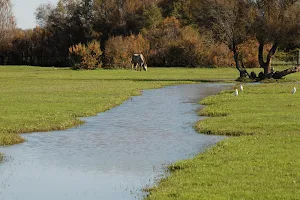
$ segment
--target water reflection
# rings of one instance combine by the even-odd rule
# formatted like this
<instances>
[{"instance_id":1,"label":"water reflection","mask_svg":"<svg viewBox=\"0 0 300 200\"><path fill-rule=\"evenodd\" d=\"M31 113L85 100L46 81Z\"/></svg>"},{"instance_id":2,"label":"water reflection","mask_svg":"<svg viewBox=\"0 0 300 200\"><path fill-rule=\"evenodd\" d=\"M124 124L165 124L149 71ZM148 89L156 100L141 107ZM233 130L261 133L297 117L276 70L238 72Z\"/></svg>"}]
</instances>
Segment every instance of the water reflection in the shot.
<instances>
[{"instance_id":1,"label":"water reflection","mask_svg":"<svg viewBox=\"0 0 300 200\"><path fill-rule=\"evenodd\" d=\"M23 135L29 142L5 148L1 146L0 151L6 153L6 162L0 164L0 199L7 200L21 199L26 200L42 200L64 199L68 200L97 199L141 199L143 195L141 189L151 184L164 173L164 166L178 160L188 158L201 151L206 147L219 141L222 137L197 134L192 126L199 118L196 111L201 107L198 103L199 99L218 92L227 85L213 84L199 84L195 85L184 85L172 86L160 89L144 91L142 96L134 97L117 107L93 117L83 118L87 123L79 127L63 131L56 131L44 133L36 133Z\"/></svg>"}]
</instances>

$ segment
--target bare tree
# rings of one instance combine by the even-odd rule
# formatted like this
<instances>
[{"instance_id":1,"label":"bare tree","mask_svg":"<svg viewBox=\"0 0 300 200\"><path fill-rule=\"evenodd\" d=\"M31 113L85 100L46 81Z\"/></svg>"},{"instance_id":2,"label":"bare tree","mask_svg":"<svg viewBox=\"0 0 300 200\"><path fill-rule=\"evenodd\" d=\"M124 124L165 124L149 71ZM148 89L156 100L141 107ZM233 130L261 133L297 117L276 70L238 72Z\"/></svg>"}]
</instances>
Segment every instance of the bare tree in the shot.
<instances>
[{"instance_id":1,"label":"bare tree","mask_svg":"<svg viewBox=\"0 0 300 200\"><path fill-rule=\"evenodd\" d=\"M1 50L7 46L10 42L12 38L12 32L15 28L16 24L15 23L15 19L12 12L12 5L10 0L0 0L0 50Z\"/></svg>"},{"instance_id":2,"label":"bare tree","mask_svg":"<svg viewBox=\"0 0 300 200\"><path fill-rule=\"evenodd\" d=\"M49 17L52 13L55 8L53 4L47 3L49 4L42 4L37 8L35 13L37 24L41 27L46 27L48 22Z\"/></svg>"}]
</instances>

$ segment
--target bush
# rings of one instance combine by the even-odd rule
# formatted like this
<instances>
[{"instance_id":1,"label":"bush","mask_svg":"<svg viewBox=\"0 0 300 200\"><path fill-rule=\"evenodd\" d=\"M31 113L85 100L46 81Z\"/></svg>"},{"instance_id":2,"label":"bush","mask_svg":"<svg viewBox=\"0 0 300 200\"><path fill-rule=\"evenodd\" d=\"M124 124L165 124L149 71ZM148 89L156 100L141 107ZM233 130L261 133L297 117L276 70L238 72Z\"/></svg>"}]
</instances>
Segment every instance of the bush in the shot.
<instances>
[{"instance_id":1,"label":"bush","mask_svg":"<svg viewBox=\"0 0 300 200\"><path fill-rule=\"evenodd\" d=\"M146 40L144 38L141 34L138 35L132 35L127 37L121 36L113 37L109 39L106 43L105 48L105 67L108 68L123 68L127 69L131 68L131 59L133 54L136 53L142 53L146 59L150 48L149 42Z\"/></svg>"},{"instance_id":2,"label":"bush","mask_svg":"<svg viewBox=\"0 0 300 200\"><path fill-rule=\"evenodd\" d=\"M191 26L187 26L181 27L180 22L174 17L170 17L164 19L160 24L150 30L143 30L143 33L149 41L151 45L149 56L149 65L165 67L187 67L210 66L226 66L233 65L233 56L226 45L215 44L211 36L207 35L201 35L198 30Z\"/></svg>"},{"instance_id":3,"label":"bush","mask_svg":"<svg viewBox=\"0 0 300 200\"><path fill-rule=\"evenodd\" d=\"M293 63L297 62L299 51L299 49L294 49L292 50L280 50L275 54L275 58L279 59L278 60L286 62L287 65L289 61Z\"/></svg>"},{"instance_id":4,"label":"bush","mask_svg":"<svg viewBox=\"0 0 300 200\"><path fill-rule=\"evenodd\" d=\"M194 67L199 65L203 61L205 45L203 37L201 37L197 30L189 26L181 27L179 22L175 17L170 17L165 19L159 24L154 28L150 30L143 30L143 32L150 43L151 47L149 57L149 64L154 66L171 67L175 66L178 67Z\"/></svg>"},{"instance_id":5,"label":"bush","mask_svg":"<svg viewBox=\"0 0 300 200\"><path fill-rule=\"evenodd\" d=\"M206 55L207 61L205 64L207 66L218 67L222 67L235 66L235 64L233 58L233 54L228 48L225 44L221 43L222 44L213 43L208 46L208 47L206 51Z\"/></svg>"},{"instance_id":6,"label":"bush","mask_svg":"<svg viewBox=\"0 0 300 200\"><path fill-rule=\"evenodd\" d=\"M170 17L165 19L154 28L148 30L146 29L143 30L143 33L147 39L150 43L151 48L149 54L149 62L148 64L153 66L164 67L174 66L178 62L173 60L174 56L175 57L179 55L173 56L172 53L176 54L181 52L180 45L181 47L180 40L180 24L178 20L174 17ZM175 49L178 47L180 49Z\"/></svg>"},{"instance_id":7,"label":"bush","mask_svg":"<svg viewBox=\"0 0 300 200\"><path fill-rule=\"evenodd\" d=\"M246 68L255 68L259 67L258 56L258 47L259 45L256 39L252 38L249 39L238 46L238 49L240 53L240 55Z\"/></svg>"},{"instance_id":8,"label":"bush","mask_svg":"<svg viewBox=\"0 0 300 200\"><path fill-rule=\"evenodd\" d=\"M102 54L102 52L100 46L100 42L94 40L85 45L84 45L80 43L76 45L70 47L69 50L71 61L73 64L73 69L93 69L100 68L102 67L102 63L100 58Z\"/></svg>"}]
</instances>

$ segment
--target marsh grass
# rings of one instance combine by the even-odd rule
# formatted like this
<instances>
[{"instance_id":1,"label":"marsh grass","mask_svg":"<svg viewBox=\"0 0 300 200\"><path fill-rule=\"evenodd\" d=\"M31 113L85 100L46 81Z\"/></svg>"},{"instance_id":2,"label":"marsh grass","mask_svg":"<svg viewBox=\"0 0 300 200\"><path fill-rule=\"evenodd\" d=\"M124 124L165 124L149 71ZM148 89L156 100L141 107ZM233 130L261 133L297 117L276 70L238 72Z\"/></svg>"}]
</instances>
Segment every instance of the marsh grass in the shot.
<instances>
[{"instance_id":1,"label":"marsh grass","mask_svg":"<svg viewBox=\"0 0 300 200\"><path fill-rule=\"evenodd\" d=\"M196 128L201 132L210 134L231 135L240 137L230 137L192 159L178 162L170 166L171 176L161 181L158 187L152 188L148 199L226 199L300 199L300 146L300 128L299 124L300 114L300 93L291 94L291 89L299 84L262 84L244 87L244 91L237 96L233 95L234 90L224 91L217 95L205 98L201 103L207 105L199 114L211 117L197 123Z\"/></svg>"}]
</instances>

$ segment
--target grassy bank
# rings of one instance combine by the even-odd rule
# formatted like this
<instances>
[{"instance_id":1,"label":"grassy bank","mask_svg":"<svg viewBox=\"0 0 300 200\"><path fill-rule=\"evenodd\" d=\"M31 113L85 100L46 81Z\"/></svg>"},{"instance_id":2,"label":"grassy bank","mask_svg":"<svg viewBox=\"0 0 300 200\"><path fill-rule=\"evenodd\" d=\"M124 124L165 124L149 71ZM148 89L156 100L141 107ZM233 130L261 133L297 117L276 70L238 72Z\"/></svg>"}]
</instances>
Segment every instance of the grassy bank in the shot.
<instances>
[{"instance_id":1,"label":"grassy bank","mask_svg":"<svg viewBox=\"0 0 300 200\"><path fill-rule=\"evenodd\" d=\"M36 67L2 66L0 69L0 92L1 90L0 103L1 116L0 125L0 145L8 145L23 142L23 140L17 133L25 133L37 131L45 131L65 129L83 123L77 117L94 115L118 105L131 96L135 95L139 95L141 90L145 89L161 87L166 85L184 83L207 81L232 81L238 74L236 70L231 68L215 69L172 69L162 68L154 69L150 68L148 72L139 72L127 70L105 70L83 71L75 71L67 69L46 68Z\"/></svg>"},{"instance_id":2,"label":"grassy bank","mask_svg":"<svg viewBox=\"0 0 300 200\"><path fill-rule=\"evenodd\" d=\"M300 93L291 96L291 91L295 84L263 84L245 87L245 91L237 97L233 96L233 90L223 92L218 95L206 98L201 103L208 105L201 111L201 115L214 116L198 123L196 127L199 131L210 134L239 135L239 137L231 137L192 159L179 162L170 167L171 176L161 182L158 187L152 189L149 199L271 199L300 199L300 147L300 128L299 123Z\"/></svg>"}]
</instances>

